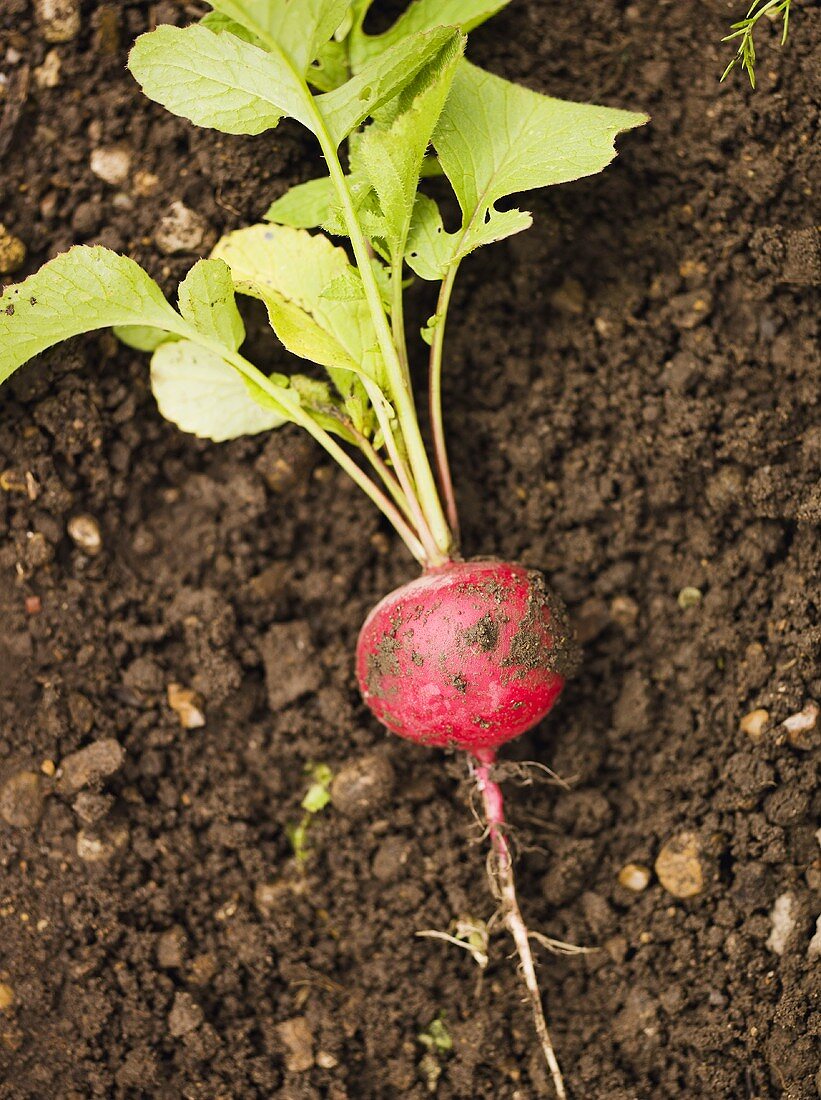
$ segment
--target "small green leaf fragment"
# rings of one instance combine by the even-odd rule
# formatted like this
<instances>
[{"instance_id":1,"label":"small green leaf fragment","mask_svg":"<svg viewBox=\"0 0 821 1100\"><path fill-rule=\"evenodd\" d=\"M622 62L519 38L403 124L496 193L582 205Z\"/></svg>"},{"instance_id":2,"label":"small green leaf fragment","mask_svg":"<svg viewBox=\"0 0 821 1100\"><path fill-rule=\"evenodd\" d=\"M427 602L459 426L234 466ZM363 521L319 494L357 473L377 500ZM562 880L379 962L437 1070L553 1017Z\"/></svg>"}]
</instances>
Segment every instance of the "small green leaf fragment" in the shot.
<instances>
[{"instance_id":1,"label":"small green leaf fragment","mask_svg":"<svg viewBox=\"0 0 821 1100\"><path fill-rule=\"evenodd\" d=\"M73 336L104 328L119 326L141 326L187 336L188 326L166 300L159 286L132 260L99 246L77 246L51 260L21 283L8 287L0 297L0 383L6 380L16 369L39 353Z\"/></svg>"},{"instance_id":2,"label":"small green leaf fragment","mask_svg":"<svg viewBox=\"0 0 821 1100\"><path fill-rule=\"evenodd\" d=\"M248 382L240 372L215 352L187 340L162 344L155 352L151 362L151 386L162 415L183 430L199 437L219 442L276 428L289 419L287 412L266 393L264 403L255 396L265 392Z\"/></svg>"},{"instance_id":3,"label":"small green leaf fragment","mask_svg":"<svg viewBox=\"0 0 821 1100\"><path fill-rule=\"evenodd\" d=\"M210 11L199 20L199 25L216 34L229 33L242 40L258 46L262 45L258 36L227 15L217 11Z\"/></svg>"},{"instance_id":4,"label":"small green leaf fragment","mask_svg":"<svg viewBox=\"0 0 821 1100\"><path fill-rule=\"evenodd\" d=\"M142 352L153 352L163 343L176 337L160 329L142 325L127 325L125 326L114 326L113 331L119 341L129 347Z\"/></svg>"},{"instance_id":5,"label":"small green leaf fragment","mask_svg":"<svg viewBox=\"0 0 821 1100\"><path fill-rule=\"evenodd\" d=\"M405 250L405 259L409 266L420 278L430 281L438 281L443 279L449 266L455 258L459 244L459 234L450 234L445 231L442 217L437 202L421 193L417 195Z\"/></svg>"},{"instance_id":6,"label":"small green leaf fragment","mask_svg":"<svg viewBox=\"0 0 821 1100\"><path fill-rule=\"evenodd\" d=\"M696 587L690 586L686 586L680 590L677 598L677 602L680 608L684 610L696 607L701 603L703 596L701 590Z\"/></svg>"},{"instance_id":7,"label":"small green leaf fragment","mask_svg":"<svg viewBox=\"0 0 821 1100\"><path fill-rule=\"evenodd\" d=\"M336 197L334 188L330 177L321 177L293 187L280 198L274 201L265 214L265 220L294 228L316 228L325 224L329 217Z\"/></svg>"},{"instance_id":8,"label":"small green leaf fragment","mask_svg":"<svg viewBox=\"0 0 821 1100\"><path fill-rule=\"evenodd\" d=\"M326 807L330 801L330 792L319 783L311 784L311 786L300 804L309 814L316 814Z\"/></svg>"},{"instance_id":9,"label":"small green leaf fragment","mask_svg":"<svg viewBox=\"0 0 821 1100\"><path fill-rule=\"evenodd\" d=\"M245 328L236 303L233 282L230 269L224 261L217 259L202 259L196 263L179 287L179 309L181 314L199 334L214 340L233 351L239 348L245 337Z\"/></svg>"},{"instance_id":10,"label":"small green leaf fragment","mask_svg":"<svg viewBox=\"0 0 821 1100\"><path fill-rule=\"evenodd\" d=\"M453 1048L453 1040L448 1030L444 1017L440 1015L433 1019L426 1029L417 1035L418 1041L429 1050L438 1054L445 1054L451 1052Z\"/></svg>"}]
</instances>

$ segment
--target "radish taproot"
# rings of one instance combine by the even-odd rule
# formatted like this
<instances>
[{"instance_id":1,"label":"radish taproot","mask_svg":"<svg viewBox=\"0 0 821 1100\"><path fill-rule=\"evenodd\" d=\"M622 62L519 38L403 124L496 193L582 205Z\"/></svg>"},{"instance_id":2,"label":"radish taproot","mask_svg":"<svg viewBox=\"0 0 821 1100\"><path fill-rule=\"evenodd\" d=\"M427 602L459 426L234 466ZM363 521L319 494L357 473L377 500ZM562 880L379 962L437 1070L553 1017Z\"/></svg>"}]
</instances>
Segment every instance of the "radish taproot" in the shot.
<instances>
[{"instance_id":1,"label":"radish taproot","mask_svg":"<svg viewBox=\"0 0 821 1100\"><path fill-rule=\"evenodd\" d=\"M379 720L396 734L431 747L460 749L488 762L500 745L531 728L549 712L560 693L573 664L574 651L563 606L549 591L541 573L516 564L482 560L474 562L455 562L431 569L383 599L371 612L361 630L357 648L357 675L363 698Z\"/></svg>"},{"instance_id":2,"label":"radish taproot","mask_svg":"<svg viewBox=\"0 0 821 1100\"><path fill-rule=\"evenodd\" d=\"M497 748L537 723L553 706L574 661L563 610L539 573L513 563L460 560L458 513L445 438L442 386L444 340L455 277L469 253L531 227L533 218L506 202L512 195L598 173L614 158L616 136L648 121L636 112L558 100L508 82L465 61L465 33L505 6L507 0L419 0L383 34L369 35L363 27L371 0L211 0L212 10L190 27L160 26L136 40L128 64L147 95L193 123L232 134L261 134L289 115L313 136L328 174L296 186L273 202L260 224L230 232L191 269L179 288L176 309L135 261L98 246L73 247L0 296L0 383L35 355L72 336L111 326L127 346L151 354L151 385L161 414L193 435L219 442L293 423L306 430L377 506L425 572L377 606L361 632L357 665L363 696L377 718L398 734L430 746L467 752L492 845L494 887L518 951L538 1033L558 1096L566 1095L546 1026L526 927L518 907L500 789L491 774ZM429 348L427 389L432 454L421 430L403 305L410 274L440 286L434 312L419 335ZM263 303L273 332L287 351L327 372L280 374L281 352L260 368L242 354L246 333L236 296L248 295ZM459 228L447 232L437 200L421 188L434 176L449 183L462 216Z\"/></svg>"}]
</instances>

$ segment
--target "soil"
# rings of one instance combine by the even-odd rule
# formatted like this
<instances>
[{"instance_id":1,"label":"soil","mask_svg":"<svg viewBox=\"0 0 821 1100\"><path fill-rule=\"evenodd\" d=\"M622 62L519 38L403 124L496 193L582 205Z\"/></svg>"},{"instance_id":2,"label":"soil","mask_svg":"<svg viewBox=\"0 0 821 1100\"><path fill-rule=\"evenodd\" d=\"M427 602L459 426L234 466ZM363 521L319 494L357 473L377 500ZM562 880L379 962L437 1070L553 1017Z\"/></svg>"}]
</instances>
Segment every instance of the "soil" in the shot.
<instances>
[{"instance_id":1,"label":"soil","mask_svg":"<svg viewBox=\"0 0 821 1100\"><path fill-rule=\"evenodd\" d=\"M788 47L777 49L778 27L760 28L758 89L716 81L729 51L719 41L739 4L520 0L472 37L471 56L495 71L556 95L648 110L653 124L621 140L621 158L601 176L527 198L537 227L466 264L448 347L447 404L466 549L544 568L575 622L585 661L551 718L505 754L551 766L571 785L505 782L518 842L521 903L533 927L596 952L540 961L555 1040L575 1100L745 1100L818 1096L818 953L811 946L821 886L817 734L780 725L821 695L819 640L818 222L820 9L796 3ZM492 914L481 843L463 785L464 763L386 737L359 703L352 669L356 631L368 608L415 568L358 491L292 430L217 447L186 438L161 420L149 394L145 358L104 335L73 342L21 372L3 395L0 425L0 816L0 1098L196 1098L526 1100L549 1093L505 936L494 933L484 981L469 954L415 933ZM95 241L130 252L172 289L194 254L162 255L153 234L173 202L193 210L202 253L219 232L252 221L289 185L317 172L305 139L290 125L255 140L198 131L143 100L123 65L128 44L154 21L186 21L193 4L83 1L80 32L62 45L46 42L27 0L4 0L0 17L1 221L29 250L23 273L74 242ZM304 870L295 866L288 837L317 761L348 774L369 797L337 798L309 822ZM91 151L115 145L131 154L126 179L112 186L91 172ZM418 1038L441 1016L454 1048L432 1055ZM173 694L188 730L166 702L170 682L198 694ZM419 323L431 310L422 287L415 304Z\"/></svg>"}]
</instances>

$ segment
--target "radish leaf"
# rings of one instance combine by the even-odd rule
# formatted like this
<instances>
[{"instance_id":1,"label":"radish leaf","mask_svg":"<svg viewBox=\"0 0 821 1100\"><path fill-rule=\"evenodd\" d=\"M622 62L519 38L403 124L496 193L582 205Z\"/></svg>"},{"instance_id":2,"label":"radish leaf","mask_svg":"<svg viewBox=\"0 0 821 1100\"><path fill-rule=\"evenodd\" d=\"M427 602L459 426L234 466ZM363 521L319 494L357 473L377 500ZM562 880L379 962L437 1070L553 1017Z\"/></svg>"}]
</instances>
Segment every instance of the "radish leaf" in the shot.
<instances>
[{"instance_id":1,"label":"radish leaf","mask_svg":"<svg viewBox=\"0 0 821 1100\"><path fill-rule=\"evenodd\" d=\"M271 397L246 380L242 374L214 351L186 340L162 344L155 352L151 361L151 387L162 415L184 431L218 442L275 428L289 420L285 410L276 406Z\"/></svg>"},{"instance_id":2,"label":"radish leaf","mask_svg":"<svg viewBox=\"0 0 821 1100\"><path fill-rule=\"evenodd\" d=\"M327 221L335 201L335 191L330 177L325 176L293 187L271 205L265 215L266 220L282 225L298 228L316 228Z\"/></svg>"},{"instance_id":3,"label":"radish leaf","mask_svg":"<svg viewBox=\"0 0 821 1100\"><path fill-rule=\"evenodd\" d=\"M303 76L323 45L329 40L343 21L348 11L348 0L253 0L209 0L217 11L240 24L259 38L263 45L285 56L294 70Z\"/></svg>"},{"instance_id":4,"label":"radish leaf","mask_svg":"<svg viewBox=\"0 0 821 1100\"><path fill-rule=\"evenodd\" d=\"M433 30L407 37L373 59L356 75L340 87L317 97L316 102L333 142L337 145L382 105L409 83L424 66L449 45L457 40L459 33L455 28L440 26Z\"/></svg>"},{"instance_id":5,"label":"radish leaf","mask_svg":"<svg viewBox=\"0 0 821 1100\"><path fill-rule=\"evenodd\" d=\"M215 33L200 24L183 28L163 25L138 38L129 56L129 67L146 94L172 112L201 126L229 133L255 135L275 127L283 115L290 115L310 128L310 117L306 111L306 95L299 79L283 59L229 33Z\"/></svg>"},{"instance_id":6,"label":"radish leaf","mask_svg":"<svg viewBox=\"0 0 821 1100\"><path fill-rule=\"evenodd\" d=\"M447 97L456 68L464 50L465 38L457 35L453 37L413 83L391 102L386 110L391 117L378 119L366 129L357 147L357 160L363 167L377 196L385 223L387 248L392 260L401 262L411 221L423 160Z\"/></svg>"},{"instance_id":7,"label":"radish leaf","mask_svg":"<svg viewBox=\"0 0 821 1100\"><path fill-rule=\"evenodd\" d=\"M6 380L17 368L37 354L70 337L111 326L142 326L187 336L188 326L167 301L158 285L132 260L99 246L77 246L53 259L21 283L7 288L0 298L0 383Z\"/></svg>"},{"instance_id":8,"label":"radish leaf","mask_svg":"<svg viewBox=\"0 0 821 1100\"><path fill-rule=\"evenodd\" d=\"M344 252L324 236L285 226L259 225L228 234L215 248L214 255L228 263L237 290L260 298L266 305L272 326L285 347L293 353L325 367L343 397L351 401L349 412L357 428L364 430L367 426L364 411L367 404L359 382L351 372L361 372L379 384L382 369L373 322L364 297L342 300L324 297L324 291L340 279L360 279Z\"/></svg>"},{"instance_id":9,"label":"radish leaf","mask_svg":"<svg viewBox=\"0 0 821 1100\"><path fill-rule=\"evenodd\" d=\"M229 267L223 261L216 259L203 259L196 263L179 287L179 309L181 314L198 333L232 350L238 350L245 337L245 329L236 304L233 283Z\"/></svg>"},{"instance_id":10,"label":"radish leaf","mask_svg":"<svg viewBox=\"0 0 821 1100\"><path fill-rule=\"evenodd\" d=\"M433 139L439 162L455 191L464 217L458 253L464 254L479 246L527 228L531 219L519 212L501 214L494 206L498 200L515 193L578 179L602 170L615 156L614 140L618 134L648 121L644 114L560 100L531 91L463 62L459 67Z\"/></svg>"},{"instance_id":11,"label":"radish leaf","mask_svg":"<svg viewBox=\"0 0 821 1100\"><path fill-rule=\"evenodd\" d=\"M361 29L361 23L370 3L361 4L359 13L360 18L351 33L350 41L354 72L359 71L365 62L413 34L443 26L458 26L463 33L468 32L494 15L507 5L511 0L416 0L383 35L367 36Z\"/></svg>"}]
</instances>

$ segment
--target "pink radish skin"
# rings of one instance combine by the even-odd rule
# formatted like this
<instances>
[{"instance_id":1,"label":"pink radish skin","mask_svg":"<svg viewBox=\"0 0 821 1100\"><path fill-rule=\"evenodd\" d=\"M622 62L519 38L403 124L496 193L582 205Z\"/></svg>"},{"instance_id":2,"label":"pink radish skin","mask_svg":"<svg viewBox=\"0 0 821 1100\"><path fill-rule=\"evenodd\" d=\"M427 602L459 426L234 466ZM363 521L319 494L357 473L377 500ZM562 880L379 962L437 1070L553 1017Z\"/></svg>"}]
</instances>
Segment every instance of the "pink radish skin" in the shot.
<instances>
[{"instance_id":1,"label":"pink radish skin","mask_svg":"<svg viewBox=\"0 0 821 1100\"><path fill-rule=\"evenodd\" d=\"M394 733L427 746L463 749L487 764L493 761L496 747L530 729L550 711L563 687L574 654L561 604L550 595L541 574L517 564L494 561L453 562L431 570L387 596L370 613L360 634L357 650L357 675L364 699L377 718Z\"/></svg>"}]
</instances>

